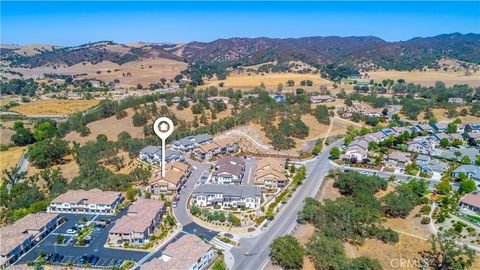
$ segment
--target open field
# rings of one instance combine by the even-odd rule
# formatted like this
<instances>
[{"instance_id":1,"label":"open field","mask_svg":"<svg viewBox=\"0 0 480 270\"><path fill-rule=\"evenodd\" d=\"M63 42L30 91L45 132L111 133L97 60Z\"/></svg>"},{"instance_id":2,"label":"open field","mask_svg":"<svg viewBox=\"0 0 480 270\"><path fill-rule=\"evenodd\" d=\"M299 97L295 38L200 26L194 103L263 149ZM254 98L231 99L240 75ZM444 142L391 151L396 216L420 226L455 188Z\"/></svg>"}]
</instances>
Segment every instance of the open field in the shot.
<instances>
[{"instance_id":1,"label":"open field","mask_svg":"<svg viewBox=\"0 0 480 270\"><path fill-rule=\"evenodd\" d=\"M62 174L67 180L69 182L76 176L79 174L80 169L78 165L74 159L73 155L69 155L64 158L64 160L63 164L52 166L51 169L61 168ZM29 165L27 171L27 175L29 175L30 176L40 172L42 170L37 168L32 165Z\"/></svg>"},{"instance_id":2,"label":"open field","mask_svg":"<svg viewBox=\"0 0 480 270\"><path fill-rule=\"evenodd\" d=\"M4 127L0 128L0 143L3 144L9 144L11 141L11 136L15 134L15 131L11 129L3 128Z\"/></svg>"},{"instance_id":3,"label":"open field","mask_svg":"<svg viewBox=\"0 0 480 270\"><path fill-rule=\"evenodd\" d=\"M192 111L190 107L182 110L177 110L177 106L175 106L168 107L172 112L179 120L183 120L188 122L192 122L194 119L195 115ZM217 119L212 121L210 111L206 111L206 115L209 122L216 121L226 117L231 116L231 110L233 109L233 105L228 103L227 108L227 109L219 113L217 113ZM157 103L157 106L165 105L166 104ZM201 114L196 115L200 120ZM200 127L204 124L199 123Z\"/></svg>"},{"instance_id":4,"label":"open field","mask_svg":"<svg viewBox=\"0 0 480 270\"><path fill-rule=\"evenodd\" d=\"M128 62L121 65L108 61L104 61L97 64L92 64L88 62L76 64L71 66L62 66L54 68L53 66L45 66L33 68L15 68L11 69L23 73L25 78L34 78L41 77L45 74L53 73L69 75L86 74L78 77L79 78L99 79L108 83L116 79L120 80L120 84L129 87L135 87L139 83L145 86L151 83L156 83L160 82L160 78L172 79L188 66L186 63L175 60L159 58Z\"/></svg>"},{"instance_id":5,"label":"open field","mask_svg":"<svg viewBox=\"0 0 480 270\"><path fill-rule=\"evenodd\" d=\"M459 115L458 117L450 118L448 118L447 112L448 110L440 108L434 108L436 109L432 109L432 114L433 113L438 122L449 122L456 118L462 119L462 123L466 124L471 123L480 123L480 121L479 117L477 117L469 115L463 116ZM419 113L418 118L417 116L418 121L423 121L428 122L428 119L424 119L424 113L423 111ZM401 119L409 119L403 113L399 112L399 115ZM461 108L457 108L457 112L461 112Z\"/></svg>"},{"instance_id":6,"label":"open field","mask_svg":"<svg viewBox=\"0 0 480 270\"><path fill-rule=\"evenodd\" d=\"M12 147L5 151L0 151L0 174L4 175L3 174L4 169L9 169L16 166L20 159L26 149L26 147ZM4 181L0 178L0 182Z\"/></svg>"},{"instance_id":7,"label":"open field","mask_svg":"<svg viewBox=\"0 0 480 270\"><path fill-rule=\"evenodd\" d=\"M424 72L416 71L409 72L407 71L385 71L372 71L368 72L369 79L367 80L373 79L376 81L380 82L385 79L390 79L394 80L403 79L408 83L420 84L424 86L433 86L436 81L443 81L447 86L451 86L455 84L468 84L471 86L476 87L480 86L480 71L467 76L465 72L441 71L428 70Z\"/></svg>"},{"instance_id":8,"label":"open field","mask_svg":"<svg viewBox=\"0 0 480 270\"><path fill-rule=\"evenodd\" d=\"M88 136L82 137L78 132L72 132L66 135L65 139L72 142L75 141L82 145L91 140L96 140L96 137L100 134L106 135L109 140L116 141L118 134L124 131L128 132L132 137L137 138L143 138L143 127L134 127L133 124L132 117L134 113L134 110L130 108L131 109L126 109L127 116L121 119L117 119L115 115L104 119L87 124L87 126L91 132Z\"/></svg>"},{"instance_id":9,"label":"open field","mask_svg":"<svg viewBox=\"0 0 480 270\"><path fill-rule=\"evenodd\" d=\"M15 107L10 110L25 115L67 115L83 111L91 107L95 106L100 102L97 100L56 100L41 100L33 102L23 104Z\"/></svg>"},{"instance_id":10,"label":"open field","mask_svg":"<svg viewBox=\"0 0 480 270\"><path fill-rule=\"evenodd\" d=\"M312 91L316 90L318 91L321 85L327 86L329 89L333 84L332 82L321 78L319 74L307 74L285 73L266 73L263 75L259 74L255 74L241 73L233 73L224 80L218 80L214 79L205 82L207 86L218 86L219 82L223 82L225 88L236 88L248 90L260 86L262 82L268 90L276 91L278 84L283 83L283 92L291 92L298 88L301 88ZM306 86L300 86L300 80L309 80L313 81L313 86L310 87ZM295 81L295 85L292 87L288 87L286 83L289 79Z\"/></svg>"}]
</instances>

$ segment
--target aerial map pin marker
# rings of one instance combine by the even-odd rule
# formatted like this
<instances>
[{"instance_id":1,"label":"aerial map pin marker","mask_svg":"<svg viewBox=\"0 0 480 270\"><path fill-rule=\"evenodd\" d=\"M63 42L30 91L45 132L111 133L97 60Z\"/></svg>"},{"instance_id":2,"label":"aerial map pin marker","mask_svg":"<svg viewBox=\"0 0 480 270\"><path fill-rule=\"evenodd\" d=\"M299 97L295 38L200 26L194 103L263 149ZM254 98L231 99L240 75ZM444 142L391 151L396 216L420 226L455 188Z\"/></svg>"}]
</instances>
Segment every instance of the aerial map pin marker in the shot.
<instances>
[{"instance_id":1,"label":"aerial map pin marker","mask_svg":"<svg viewBox=\"0 0 480 270\"><path fill-rule=\"evenodd\" d=\"M153 127L154 131L158 137L162 140L162 165L161 163L162 169L162 177L165 177L165 140L172 134L174 127L173 123L169 118L165 117L161 117L155 120Z\"/></svg>"}]
</instances>

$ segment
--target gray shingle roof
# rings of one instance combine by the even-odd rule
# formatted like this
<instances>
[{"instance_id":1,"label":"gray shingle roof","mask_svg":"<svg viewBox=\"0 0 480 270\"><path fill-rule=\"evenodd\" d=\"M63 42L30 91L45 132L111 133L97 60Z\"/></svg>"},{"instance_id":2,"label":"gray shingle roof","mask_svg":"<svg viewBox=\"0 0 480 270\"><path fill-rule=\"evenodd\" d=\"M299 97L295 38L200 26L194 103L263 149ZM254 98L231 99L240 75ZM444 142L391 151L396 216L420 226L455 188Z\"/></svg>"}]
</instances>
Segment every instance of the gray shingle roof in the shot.
<instances>
[{"instance_id":1,"label":"gray shingle roof","mask_svg":"<svg viewBox=\"0 0 480 270\"><path fill-rule=\"evenodd\" d=\"M244 185L236 186L232 185L212 184L205 184L199 186L194 190L194 194L202 194L206 195L211 194L223 194L224 197L231 197L250 198L254 197L261 196L261 192L259 188L253 185Z\"/></svg>"},{"instance_id":2,"label":"gray shingle roof","mask_svg":"<svg viewBox=\"0 0 480 270\"><path fill-rule=\"evenodd\" d=\"M462 165L453 171L453 173L464 173L468 174L469 173L473 174L473 177L471 178L480 179L480 166L474 165Z\"/></svg>"}]
</instances>

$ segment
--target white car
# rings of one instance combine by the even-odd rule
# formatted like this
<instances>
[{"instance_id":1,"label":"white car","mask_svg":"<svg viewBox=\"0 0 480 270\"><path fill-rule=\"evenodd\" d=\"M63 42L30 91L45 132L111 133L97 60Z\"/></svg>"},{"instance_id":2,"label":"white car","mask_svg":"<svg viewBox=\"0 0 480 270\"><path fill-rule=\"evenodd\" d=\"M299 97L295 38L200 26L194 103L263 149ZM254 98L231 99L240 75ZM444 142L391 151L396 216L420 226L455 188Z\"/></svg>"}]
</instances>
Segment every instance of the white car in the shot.
<instances>
[{"instance_id":1,"label":"white car","mask_svg":"<svg viewBox=\"0 0 480 270\"><path fill-rule=\"evenodd\" d=\"M76 234L76 230L72 229L69 229L65 232L68 234Z\"/></svg>"}]
</instances>

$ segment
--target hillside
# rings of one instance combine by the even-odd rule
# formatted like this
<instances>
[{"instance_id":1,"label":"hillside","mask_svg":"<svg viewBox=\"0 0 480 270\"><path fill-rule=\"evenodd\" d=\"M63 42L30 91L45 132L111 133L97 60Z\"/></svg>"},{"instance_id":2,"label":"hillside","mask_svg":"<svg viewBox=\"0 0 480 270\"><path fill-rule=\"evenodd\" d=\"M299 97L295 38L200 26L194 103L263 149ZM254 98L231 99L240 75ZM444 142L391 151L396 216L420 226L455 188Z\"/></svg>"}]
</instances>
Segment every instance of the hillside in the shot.
<instances>
[{"instance_id":1,"label":"hillside","mask_svg":"<svg viewBox=\"0 0 480 270\"><path fill-rule=\"evenodd\" d=\"M107 62L117 65L116 69L120 70L122 65L160 59L181 63L187 62L189 66L188 74L192 80L200 82L204 76L210 78L216 76L222 80L228 73L228 68L275 62L269 68L276 71L291 71L287 63L294 61L300 61L320 69L323 77L335 79L360 70L367 71L382 68L388 70L410 71L427 67L441 69L441 59L452 59L466 66L473 64L480 64L480 34L464 34L454 33L424 38L414 38L406 41L388 42L374 36L352 37L311 37L282 39L278 38L236 38L220 39L210 42L192 42L185 44L159 44L137 43L127 45L104 41L72 47L53 47L42 50L35 50L35 53L20 53L26 49L2 46L2 61L15 70L21 68L25 69L46 68L64 70L72 66L98 65ZM176 73L182 70L174 68Z\"/></svg>"}]
</instances>

